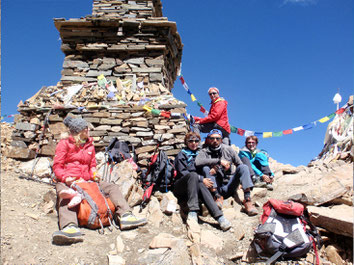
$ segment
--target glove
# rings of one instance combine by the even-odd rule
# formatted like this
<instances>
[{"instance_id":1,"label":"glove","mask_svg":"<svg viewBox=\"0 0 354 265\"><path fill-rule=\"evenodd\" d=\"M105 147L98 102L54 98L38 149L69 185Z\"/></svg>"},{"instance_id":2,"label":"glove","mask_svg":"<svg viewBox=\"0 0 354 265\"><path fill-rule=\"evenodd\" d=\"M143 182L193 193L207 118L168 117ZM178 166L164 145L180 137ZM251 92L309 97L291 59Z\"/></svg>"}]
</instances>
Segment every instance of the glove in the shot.
<instances>
[{"instance_id":1,"label":"glove","mask_svg":"<svg viewBox=\"0 0 354 265\"><path fill-rule=\"evenodd\" d=\"M193 116L194 120L197 122L201 120L201 118L199 117Z\"/></svg>"}]
</instances>

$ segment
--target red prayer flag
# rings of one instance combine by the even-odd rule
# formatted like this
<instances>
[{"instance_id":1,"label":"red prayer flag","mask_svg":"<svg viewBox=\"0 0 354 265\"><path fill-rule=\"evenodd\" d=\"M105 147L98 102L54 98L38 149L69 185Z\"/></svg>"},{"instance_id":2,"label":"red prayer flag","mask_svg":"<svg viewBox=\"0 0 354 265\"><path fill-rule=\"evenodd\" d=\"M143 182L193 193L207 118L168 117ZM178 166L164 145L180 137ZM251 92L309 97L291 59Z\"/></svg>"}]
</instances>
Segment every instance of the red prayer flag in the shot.
<instances>
[{"instance_id":1,"label":"red prayer flag","mask_svg":"<svg viewBox=\"0 0 354 265\"><path fill-rule=\"evenodd\" d=\"M283 133L283 135L292 134L293 132L293 130L291 129L287 129L289 130L284 130Z\"/></svg>"},{"instance_id":2,"label":"red prayer flag","mask_svg":"<svg viewBox=\"0 0 354 265\"><path fill-rule=\"evenodd\" d=\"M205 113L206 110L205 109L202 105L200 108L200 111L203 113Z\"/></svg>"},{"instance_id":3,"label":"red prayer flag","mask_svg":"<svg viewBox=\"0 0 354 265\"><path fill-rule=\"evenodd\" d=\"M185 81L182 75L180 78L180 79L183 85L185 82Z\"/></svg>"},{"instance_id":4,"label":"red prayer flag","mask_svg":"<svg viewBox=\"0 0 354 265\"><path fill-rule=\"evenodd\" d=\"M245 131L246 130L242 129L238 128L237 130L237 134L241 135L242 137L244 135Z\"/></svg>"},{"instance_id":5,"label":"red prayer flag","mask_svg":"<svg viewBox=\"0 0 354 265\"><path fill-rule=\"evenodd\" d=\"M337 114L340 114L344 112L346 110L343 108L338 109L335 113Z\"/></svg>"},{"instance_id":6,"label":"red prayer flag","mask_svg":"<svg viewBox=\"0 0 354 265\"><path fill-rule=\"evenodd\" d=\"M171 113L167 111L163 111L159 114L162 116L166 118L170 118L171 117Z\"/></svg>"}]
</instances>

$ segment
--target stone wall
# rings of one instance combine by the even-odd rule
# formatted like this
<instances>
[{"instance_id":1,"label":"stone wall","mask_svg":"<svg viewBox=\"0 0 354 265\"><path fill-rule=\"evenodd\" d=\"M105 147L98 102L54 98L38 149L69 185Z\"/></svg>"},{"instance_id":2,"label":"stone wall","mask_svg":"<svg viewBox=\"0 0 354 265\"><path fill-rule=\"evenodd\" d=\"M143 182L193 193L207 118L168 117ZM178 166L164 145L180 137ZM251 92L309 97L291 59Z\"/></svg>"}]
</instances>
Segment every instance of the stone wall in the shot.
<instances>
[{"instance_id":1,"label":"stone wall","mask_svg":"<svg viewBox=\"0 0 354 265\"><path fill-rule=\"evenodd\" d=\"M11 146L6 153L8 157L20 159L32 159L39 148L40 155L53 156L58 141L68 134L62 121L68 113L82 117L91 123L91 131L97 151L103 150L114 136L130 142L136 147L140 165L145 165L157 143L157 139L163 139L159 149L166 151L169 156L175 156L183 146L183 138L188 129L184 116L186 104L173 98L171 91L180 66L183 46L175 24L162 16L161 0L93 0L93 14L77 19L54 18L54 23L60 34L62 42L61 49L65 55L61 79L56 86L43 87L35 95L18 105L19 114L15 118L15 126ZM46 116L48 116L49 127L42 136ZM161 110L165 115L160 115Z\"/></svg>"}]
</instances>

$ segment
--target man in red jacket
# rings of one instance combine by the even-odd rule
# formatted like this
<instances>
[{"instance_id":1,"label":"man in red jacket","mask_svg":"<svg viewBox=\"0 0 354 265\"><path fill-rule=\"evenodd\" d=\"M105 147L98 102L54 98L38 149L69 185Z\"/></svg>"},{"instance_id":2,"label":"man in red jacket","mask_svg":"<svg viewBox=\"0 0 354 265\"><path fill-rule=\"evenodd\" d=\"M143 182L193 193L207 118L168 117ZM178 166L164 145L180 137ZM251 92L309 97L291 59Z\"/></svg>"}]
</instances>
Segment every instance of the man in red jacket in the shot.
<instances>
[{"instance_id":1,"label":"man in red jacket","mask_svg":"<svg viewBox=\"0 0 354 265\"><path fill-rule=\"evenodd\" d=\"M197 117L193 117L195 121L193 125L194 132L200 134L200 132L207 133L214 129L218 129L222 132L223 144L230 145L231 143L229 135L230 135L231 131L228 119L227 108L227 101L223 98L219 96L219 91L216 87L212 87L208 89L208 93L211 99L211 105L208 116L204 118Z\"/></svg>"}]
</instances>

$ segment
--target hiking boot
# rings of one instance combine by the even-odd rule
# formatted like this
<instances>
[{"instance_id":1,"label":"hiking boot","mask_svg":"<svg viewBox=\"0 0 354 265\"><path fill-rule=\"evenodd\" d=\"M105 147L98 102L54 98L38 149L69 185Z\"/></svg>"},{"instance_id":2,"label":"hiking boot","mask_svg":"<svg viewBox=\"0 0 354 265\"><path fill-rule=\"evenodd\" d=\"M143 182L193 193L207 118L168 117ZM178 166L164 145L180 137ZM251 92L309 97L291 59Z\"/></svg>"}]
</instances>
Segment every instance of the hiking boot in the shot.
<instances>
[{"instance_id":1,"label":"hiking boot","mask_svg":"<svg viewBox=\"0 0 354 265\"><path fill-rule=\"evenodd\" d=\"M145 225L147 222L146 218L143 218L139 219L134 215L130 212L128 212L124 214L119 218L119 222L120 230L127 230L136 228L136 227Z\"/></svg>"},{"instance_id":2,"label":"hiking boot","mask_svg":"<svg viewBox=\"0 0 354 265\"><path fill-rule=\"evenodd\" d=\"M53 244L60 245L67 245L79 242L83 242L83 238L81 233L79 229L76 225L72 224L70 224L61 230L53 233L52 238L52 240Z\"/></svg>"},{"instance_id":3,"label":"hiking boot","mask_svg":"<svg viewBox=\"0 0 354 265\"><path fill-rule=\"evenodd\" d=\"M219 224L221 229L224 231L226 231L231 228L231 224L223 215L221 216L220 216L217 220Z\"/></svg>"},{"instance_id":4,"label":"hiking boot","mask_svg":"<svg viewBox=\"0 0 354 265\"><path fill-rule=\"evenodd\" d=\"M190 219L195 221L198 222L198 216L197 212L193 211L190 211L187 216L187 220Z\"/></svg>"},{"instance_id":5,"label":"hiking boot","mask_svg":"<svg viewBox=\"0 0 354 265\"><path fill-rule=\"evenodd\" d=\"M273 190L273 186L272 183L267 183L266 186L267 190L272 191Z\"/></svg>"},{"instance_id":6,"label":"hiking boot","mask_svg":"<svg viewBox=\"0 0 354 265\"><path fill-rule=\"evenodd\" d=\"M258 178L256 178L253 183L254 183L254 187L261 188L265 188L267 184L267 183L262 181Z\"/></svg>"},{"instance_id":7,"label":"hiking boot","mask_svg":"<svg viewBox=\"0 0 354 265\"><path fill-rule=\"evenodd\" d=\"M245 201L244 200L243 204L245 208L244 209L245 213L249 216L254 216L258 214L258 212L256 208L254 207L253 203L249 200Z\"/></svg>"},{"instance_id":8,"label":"hiking boot","mask_svg":"<svg viewBox=\"0 0 354 265\"><path fill-rule=\"evenodd\" d=\"M223 206L223 202L224 200L223 196L222 196L218 194L215 196L215 202L219 209L221 210Z\"/></svg>"}]
</instances>

